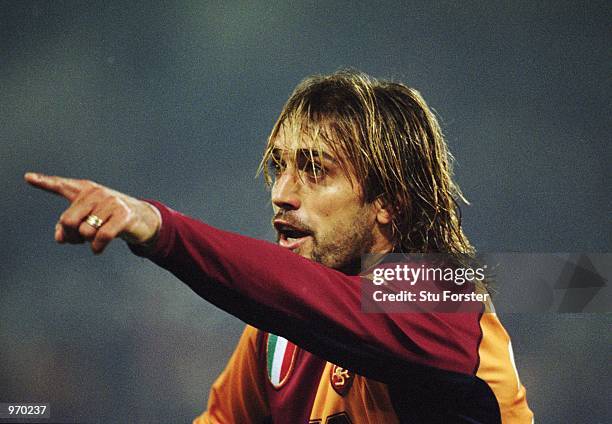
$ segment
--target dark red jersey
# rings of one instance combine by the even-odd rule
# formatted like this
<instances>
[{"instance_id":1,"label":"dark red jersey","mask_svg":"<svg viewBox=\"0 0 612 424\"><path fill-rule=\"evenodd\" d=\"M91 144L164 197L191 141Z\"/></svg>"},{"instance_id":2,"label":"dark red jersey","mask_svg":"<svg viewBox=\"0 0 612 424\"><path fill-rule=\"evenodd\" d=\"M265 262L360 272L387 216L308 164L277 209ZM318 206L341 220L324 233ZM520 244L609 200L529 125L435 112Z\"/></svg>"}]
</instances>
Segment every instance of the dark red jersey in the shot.
<instances>
[{"instance_id":1,"label":"dark red jersey","mask_svg":"<svg viewBox=\"0 0 612 424\"><path fill-rule=\"evenodd\" d=\"M248 423L394 423L531 423L532 417L514 363L510 339L494 313L473 312L453 313L365 313L361 312L360 277L343 274L267 242L219 230L174 211L156 202L151 202L160 210L163 223L155 246L148 250L132 247L137 254L145 255L180 278L202 297L249 324L228 366L212 388L208 409L196 422Z\"/></svg>"}]
</instances>

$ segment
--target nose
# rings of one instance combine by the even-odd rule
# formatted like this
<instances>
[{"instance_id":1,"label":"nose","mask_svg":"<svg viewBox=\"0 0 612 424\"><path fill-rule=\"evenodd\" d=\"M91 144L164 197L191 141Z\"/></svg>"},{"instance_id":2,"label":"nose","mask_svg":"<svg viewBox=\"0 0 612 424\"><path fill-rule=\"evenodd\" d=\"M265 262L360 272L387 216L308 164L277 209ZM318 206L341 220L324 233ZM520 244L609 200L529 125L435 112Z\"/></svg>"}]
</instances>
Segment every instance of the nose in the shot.
<instances>
[{"instance_id":1,"label":"nose","mask_svg":"<svg viewBox=\"0 0 612 424\"><path fill-rule=\"evenodd\" d=\"M299 192L299 179L293 171L288 168L277 176L271 191L271 200L276 207L287 210L298 210L301 204Z\"/></svg>"}]
</instances>

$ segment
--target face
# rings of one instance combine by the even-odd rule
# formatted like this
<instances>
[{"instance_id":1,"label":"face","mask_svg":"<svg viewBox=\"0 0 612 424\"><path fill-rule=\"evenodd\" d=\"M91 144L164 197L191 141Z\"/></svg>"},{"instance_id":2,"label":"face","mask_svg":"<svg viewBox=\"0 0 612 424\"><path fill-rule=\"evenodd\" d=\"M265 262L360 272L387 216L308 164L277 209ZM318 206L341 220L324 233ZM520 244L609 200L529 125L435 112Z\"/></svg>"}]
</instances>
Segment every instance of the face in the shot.
<instances>
[{"instance_id":1,"label":"face","mask_svg":"<svg viewBox=\"0 0 612 424\"><path fill-rule=\"evenodd\" d=\"M322 143L321 150L313 147L313 141L303 134L297 136L295 131L281 130L274 141L274 149L270 163L270 172L274 179L272 190L272 199L274 214L272 222L277 232L278 244L304 257L345 272L358 272L361 255L371 251L376 241L376 230L377 211L375 203L363 203L362 189L352 175L346 175L340 164L340 158L335 157L328 145Z\"/></svg>"}]
</instances>

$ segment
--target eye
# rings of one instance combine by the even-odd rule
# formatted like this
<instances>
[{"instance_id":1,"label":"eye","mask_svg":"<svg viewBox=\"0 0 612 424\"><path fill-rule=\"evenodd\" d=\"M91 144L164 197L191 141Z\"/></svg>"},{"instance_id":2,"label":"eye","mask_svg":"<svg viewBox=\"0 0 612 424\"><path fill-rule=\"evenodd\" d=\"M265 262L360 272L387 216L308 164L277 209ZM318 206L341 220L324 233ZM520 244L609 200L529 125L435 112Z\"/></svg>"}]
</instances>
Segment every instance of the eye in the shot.
<instances>
[{"instance_id":1,"label":"eye","mask_svg":"<svg viewBox=\"0 0 612 424\"><path fill-rule=\"evenodd\" d=\"M304 177L304 178L317 184L323 181L326 175L326 170L324 166L320 162L315 159L315 161L308 160L303 162L302 166L300 167L301 173Z\"/></svg>"},{"instance_id":2,"label":"eye","mask_svg":"<svg viewBox=\"0 0 612 424\"><path fill-rule=\"evenodd\" d=\"M316 162L310 162L305 165L305 170L309 175L309 176L315 179L319 179L323 178L325 174L325 170L324 168L320 163Z\"/></svg>"},{"instance_id":3,"label":"eye","mask_svg":"<svg viewBox=\"0 0 612 424\"><path fill-rule=\"evenodd\" d=\"M274 157L272 157L268 162L268 171L270 176L276 177L281 174L286 167L286 164L278 158Z\"/></svg>"}]
</instances>

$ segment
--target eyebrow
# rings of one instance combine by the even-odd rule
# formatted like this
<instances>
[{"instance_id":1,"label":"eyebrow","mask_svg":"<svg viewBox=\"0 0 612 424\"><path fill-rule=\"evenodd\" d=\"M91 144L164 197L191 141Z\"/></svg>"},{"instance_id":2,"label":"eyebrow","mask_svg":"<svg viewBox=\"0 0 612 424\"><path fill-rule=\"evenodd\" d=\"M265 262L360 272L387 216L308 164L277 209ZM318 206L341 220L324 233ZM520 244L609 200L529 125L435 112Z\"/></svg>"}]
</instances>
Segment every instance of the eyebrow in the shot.
<instances>
[{"instance_id":1,"label":"eyebrow","mask_svg":"<svg viewBox=\"0 0 612 424\"><path fill-rule=\"evenodd\" d=\"M296 157L302 155L305 157L310 158L311 154L313 158L321 158L329 161L335 163L339 162L335 157L324 151L321 151L304 148L296 149ZM285 149L275 148L272 151L271 156L277 158L281 157Z\"/></svg>"}]
</instances>

